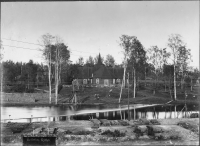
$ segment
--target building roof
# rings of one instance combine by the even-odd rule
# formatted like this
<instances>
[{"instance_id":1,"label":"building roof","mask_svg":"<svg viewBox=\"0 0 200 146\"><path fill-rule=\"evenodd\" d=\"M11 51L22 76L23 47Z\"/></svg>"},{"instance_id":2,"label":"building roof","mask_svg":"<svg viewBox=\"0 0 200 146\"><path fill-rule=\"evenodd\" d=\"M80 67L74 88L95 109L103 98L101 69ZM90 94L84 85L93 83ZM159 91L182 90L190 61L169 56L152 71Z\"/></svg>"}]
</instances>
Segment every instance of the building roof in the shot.
<instances>
[{"instance_id":1,"label":"building roof","mask_svg":"<svg viewBox=\"0 0 200 146\"><path fill-rule=\"evenodd\" d=\"M116 68L106 67L102 62L101 56L99 52L99 56L97 64L93 67L89 67L85 66L81 67L78 68L79 72L78 76L75 78L82 79L96 78L107 79L117 79L117 78L121 79L123 78L123 74L124 70L123 68Z\"/></svg>"},{"instance_id":2,"label":"building roof","mask_svg":"<svg viewBox=\"0 0 200 146\"><path fill-rule=\"evenodd\" d=\"M113 74L111 73L109 69L106 68L108 67L102 66L98 69L98 70L94 72L94 76L92 77L97 78L108 79L112 79L113 78Z\"/></svg>"},{"instance_id":3,"label":"building roof","mask_svg":"<svg viewBox=\"0 0 200 146\"><path fill-rule=\"evenodd\" d=\"M89 67L83 66L85 67L80 67L78 68L79 72L78 76L75 78L82 79L87 79L92 77L93 69L95 68L91 67Z\"/></svg>"}]
</instances>

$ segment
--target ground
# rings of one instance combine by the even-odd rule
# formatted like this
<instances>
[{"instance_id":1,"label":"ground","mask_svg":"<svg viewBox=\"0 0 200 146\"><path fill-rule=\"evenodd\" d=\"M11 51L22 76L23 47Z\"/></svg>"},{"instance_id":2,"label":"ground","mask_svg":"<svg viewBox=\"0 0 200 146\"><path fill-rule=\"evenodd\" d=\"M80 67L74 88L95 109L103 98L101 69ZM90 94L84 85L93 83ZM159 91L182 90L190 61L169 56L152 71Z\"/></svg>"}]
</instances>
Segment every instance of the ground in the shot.
<instances>
[{"instance_id":1,"label":"ground","mask_svg":"<svg viewBox=\"0 0 200 146\"><path fill-rule=\"evenodd\" d=\"M93 124L91 121L78 121L52 122L50 123L42 122L26 124L12 123L2 123L2 131L1 135L3 142L3 144L12 146L15 145L22 145L21 134L27 134L31 135L34 128L36 136L41 129L42 128L46 128L49 124L50 132L52 132L55 127L58 127L58 139L59 145L75 145L80 144L85 145L94 144L105 145L103 144L126 145L138 145L142 144L149 145L172 145L176 144L183 145L199 145L199 118L194 118L190 119L161 119L157 120L162 125L153 125L153 129L162 129L160 133L159 132L152 135L150 131L152 131L152 127L147 127L147 125L141 124L137 125L137 121L132 121L127 125L121 126L124 124L112 125L110 126L102 125L98 128L102 130L96 130L92 128ZM110 106L117 104L119 98L120 88L114 87L107 88L85 87L82 91L82 88L77 94L78 102L82 104L92 104L97 103L106 104ZM165 92L163 88L157 91L155 95L153 95L152 87L147 87L138 91L135 100L133 97L133 92L134 91L130 90L130 103L155 104L157 103L162 104L166 103L172 100L169 92ZM35 97L31 93L29 98L34 98L34 100L28 100L24 101L27 95L26 96L22 96L16 101L9 100L5 100L9 94L3 97L3 106L11 105L12 106L19 106L28 105L32 106L39 105L48 105L48 93L44 93L47 94L41 98L41 96ZM198 85L191 93L190 88L185 89L188 95L185 101L185 95L182 90L178 89L177 92L177 100L170 103L183 103L198 104L200 99L200 93ZM57 106L62 105L72 104L68 102L72 95L72 87L64 87L61 91L59 95L58 102ZM125 136L119 137L114 137L106 135L101 134L107 130L113 131L117 129L120 133L125 133ZM123 88L121 104L124 105L128 103L128 90ZM95 96L95 94L99 94L100 98L98 100ZM18 131L18 133L11 133L14 131ZM47 133L47 128L43 134ZM36 98L38 101L34 102ZM21 127L22 131L19 131ZM51 103L54 105L55 102ZM82 135L84 133L87 135ZM133 131L136 129L136 132ZM55 100L53 97L53 101Z\"/></svg>"},{"instance_id":2,"label":"ground","mask_svg":"<svg viewBox=\"0 0 200 146\"><path fill-rule=\"evenodd\" d=\"M125 126L119 125L121 124L108 126L104 125L100 125L99 129L94 129L90 127L94 126L92 121L74 121L54 122L48 123L44 122L36 123L31 123L25 128L21 132L13 134L12 133L14 127L20 127L19 122L18 124L8 123L2 124L2 135L1 135L4 145L22 145L21 134L28 135L32 134L34 128L34 135L41 136L47 134L47 125L49 125L50 133L52 133L54 128L57 127L58 131L56 135L54 135L58 137L58 145L77 145L82 144L80 145L97 144L102 145L106 144L123 145L132 145L139 144L152 145L156 144L165 145L179 144L184 145L199 145L199 121L198 117L193 119L160 119L156 121L161 125L154 125L145 123L141 120L137 120L125 121L129 124ZM113 132L117 129L121 134L126 133L120 136L112 135L104 135L101 133L105 133L106 130L109 130ZM46 128L42 134L38 134L42 127ZM152 134L148 128L148 126L153 128L154 133ZM181 123L185 123L185 125L191 125L186 127L179 124ZM25 125L25 123L21 123L21 125Z\"/></svg>"},{"instance_id":3,"label":"ground","mask_svg":"<svg viewBox=\"0 0 200 146\"><path fill-rule=\"evenodd\" d=\"M120 87L85 87L84 89L80 89L77 93L77 98L79 103L84 104L92 104L96 103L107 104L118 104L119 102L120 91ZM163 88L159 89L161 90L156 91L155 95L153 95L152 87L150 86L149 86L144 88L137 91L136 98L133 98L133 93L132 89L130 89L129 100L130 98L130 103L155 104L163 104L168 102L172 100L172 96L171 98L169 91L165 92ZM30 95L26 95L22 94L19 99L18 97L12 97L17 99L19 100L12 100L7 101L7 96L12 96L9 94L7 94L3 96L3 105L25 105L27 104L35 106L36 105L49 105L49 102L48 93L34 93L31 95L31 93L25 93ZM187 94L186 103L190 103L195 104L199 102L200 100L200 93L199 86L195 86L192 91L190 91L190 87L186 88L184 91L178 88L177 89L177 100L172 102L173 103L185 103L185 93L184 93L186 90ZM71 99L72 95L72 87L63 87L63 88L59 94L58 99L58 105L61 104L61 105L66 104L70 104L69 99ZM127 89L123 89L122 96L120 104L127 104L128 102L128 89L126 88ZM55 98L53 93L52 96L52 104L55 104ZM95 97L95 93L99 95L99 99ZM37 100L27 100L28 98L33 98ZM15 96L15 93L13 93L13 96ZM47 87L43 88L46 89ZM40 94L42 95L37 95Z\"/></svg>"}]
</instances>

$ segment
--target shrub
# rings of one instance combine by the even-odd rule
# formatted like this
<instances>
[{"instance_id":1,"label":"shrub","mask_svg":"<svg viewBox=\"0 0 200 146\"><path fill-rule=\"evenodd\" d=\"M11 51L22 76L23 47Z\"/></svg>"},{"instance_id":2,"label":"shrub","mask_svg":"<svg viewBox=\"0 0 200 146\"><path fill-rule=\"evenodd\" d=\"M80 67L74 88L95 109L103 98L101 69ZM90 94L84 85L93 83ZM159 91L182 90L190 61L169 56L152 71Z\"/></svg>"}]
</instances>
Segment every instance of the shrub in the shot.
<instances>
[{"instance_id":1,"label":"shrub","mask_svg":"<svg viewBox=\"0 0 200 146\"><path fill-rule=\"evenodd\" d=\"M198 132L198 126L194 124L187 122L182 122L182 121L177 124L178 125L186 129L190 130L194 132Z\"/></svg>"},{"instance_id":2,"label":"shrub","mask_svg":"<svg viewBox=\"0 0 200 146\"><path fill-rule=\"evenodd\" d=\"M150 123L154 125L161 125L156 119L152 119L151 121L150 119Z\"/></svg>"},{"instance_id":3,"label":"shrub","mask_svg":"<svg viewBox=\"0 0 200 146\"><path fill-rule=\"evenodd\" d=\"M64 134L72 134L72 131L68 130L64 132L66 133Z\"/></svg>"},{"instance_id":4,"label":"shrub","mask_svg":"<svg viewBox=\"0 0 200 146\"><path fill-rule=\"evenodd\" d=\"M123 126L127 126L130 125L128 121L120 120L117 121Z\"/></svg>"},{"instance_id":5,"label":"shrub","mask_svg":"<svg viewBox=\"0 0 200 146\"><path fill-rule=\"evenodd\" d=\"M113 132L109 130L104 131L101 135L105 135L115 137L124 137L125 135L125 133L122 133L118 130L116 130Z\"/></svg>"},{"instance_id":6,"label":"shrub","mask_svg":"<svg viewBox=\"0 0 200 146\"><path fill-rule=\"evenodd\" d=\"M77 131L77 132L73 134L75 135L88 135L94 133L91 131Z\"/></svg>"}]
</instances>

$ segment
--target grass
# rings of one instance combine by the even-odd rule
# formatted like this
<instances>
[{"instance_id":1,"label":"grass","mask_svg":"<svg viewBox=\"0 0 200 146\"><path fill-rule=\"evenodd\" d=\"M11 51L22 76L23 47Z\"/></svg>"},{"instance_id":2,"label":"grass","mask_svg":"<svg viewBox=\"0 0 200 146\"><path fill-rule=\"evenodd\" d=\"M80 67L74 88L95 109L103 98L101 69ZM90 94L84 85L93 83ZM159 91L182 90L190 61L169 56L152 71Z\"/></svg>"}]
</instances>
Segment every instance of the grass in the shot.
<instances>
[{"instance_id":1,"label":"grass","mask_svg":"<svg viewBox=\"0 0 200 146\"><path fill-rule=\"evenodd\" d=\"M82 90L78 91L76 95L77 95L78 103L87 104L92 104L97 103L108 104L112 105L113 104L118 104L119 100L120 92L121 88L119 87L86 87ZM164 92L164 88L160 85L160 89L156 91L155 95L153 95L153 87L151 86L146 86L148 87L143 87L138 90L136 94L136 98L133 98L133 90L130 86L129 99L130 104L136 103L141 104L161 104L166 103L171 100L172 100L169 91L169 89L166 90L169 92ZM17 105L22 104L24 105L27 104L33 103L34 105L41 104L46 104L48 105L49 100L48 95L50 94L46 93L20 94L20 95L13 93L14 94L6 95L3 99L4 103ZM63 87L63 88L60 92L58 99L58 104L69 103L69 100L72 96L72 87ZM200 99L199 96L200 93L198 89L200 87L193 87L193 91L191 93L190 88L191 87L189 87L184 90L188 93L188 95L186 99L187 103L195 103ZM175 103L184 103L185 101L185 95L180 88L181 87L177 87L177 101L172 102ZM123 105L128 103L128 90L127 88L122 90L121 104ZM55 103L55 96L53 92L52 95L52 103ZM99 94L99 98L95 98L95 94ZM13 98L13 100L8 100L10 101L5 100L8 98ZM31 98L39 100L38 101L32 100L33 99ZM42 88L46 88L48 87L44 87ZM108 91L113 90L110 92ZM195 95L195 97L192 96Z\"/></svg>"}]
</instances>

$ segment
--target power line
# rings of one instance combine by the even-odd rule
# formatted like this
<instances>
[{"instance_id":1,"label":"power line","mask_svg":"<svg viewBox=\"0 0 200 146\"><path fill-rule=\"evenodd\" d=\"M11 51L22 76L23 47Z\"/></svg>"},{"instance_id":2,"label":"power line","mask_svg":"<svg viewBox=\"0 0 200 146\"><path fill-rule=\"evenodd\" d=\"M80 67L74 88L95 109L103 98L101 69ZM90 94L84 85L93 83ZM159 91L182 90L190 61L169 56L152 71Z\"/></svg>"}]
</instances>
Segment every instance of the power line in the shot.
<instances>
[{"instance_id":1,"label":"power line","mask_svg":"<svg viewBox=\"0 0 200 146\"><path fill-rule=\"evenodd\" d=\"M36 45L42 46L46 46L45 45L32 43L31 42L27 42L16 40L9 39L5 38L3 38L1 39L7 40L19 42L24 43ZM72 51L81 52L79 53L84 53L97 54L95 53L87 52L75 50L71 49Z\"/></svg>"},{"instance_id":2,"label":"power line","mask_svg":"<svg viewBox=\"0 0 200 146\"><path fill-rule=\"evenodd\" d=\"M16 46L4 45L4 44L1 46L6 46L10 47L19 48L25 49L34 50L40 51L42 50L28 48L20 47Z\"/></svg>"},{"instance_id":3,"label":"power line","mask_svg":"<svg viewBox=\"0 0 200 146\"><path fill-rule=\"evenodd\" d=\"M7 39L8 38L3 38L1 39L7 40L19 42L30 44L42 46L45 46L41 44L37 44L29 42L25 42L17 40Z\"/></svg>"},{"instance_id":4,"label":"power line","mask_svg":"<svg viewBox=\"0 0 200 146\"><path fill-rule=\"evenodd\" d=\"M19 48L31 50L41 51L43 50L34 49L21 47L15 46L6 45L2 45L2 46L6 46L10 47ZM80 55L76 55L72 53L69 55L76 56L80 56L87 57L89 56Z\"/></svg>"}]
</instances>

